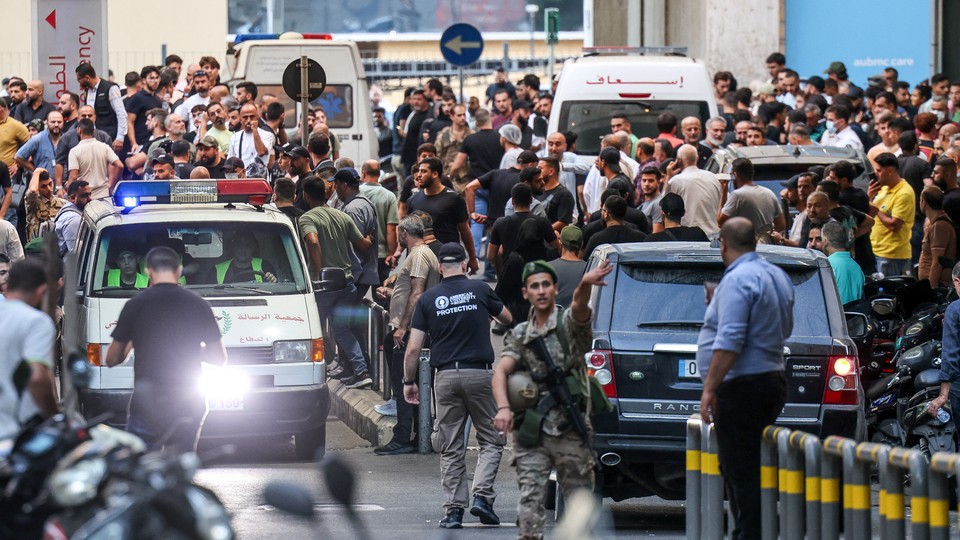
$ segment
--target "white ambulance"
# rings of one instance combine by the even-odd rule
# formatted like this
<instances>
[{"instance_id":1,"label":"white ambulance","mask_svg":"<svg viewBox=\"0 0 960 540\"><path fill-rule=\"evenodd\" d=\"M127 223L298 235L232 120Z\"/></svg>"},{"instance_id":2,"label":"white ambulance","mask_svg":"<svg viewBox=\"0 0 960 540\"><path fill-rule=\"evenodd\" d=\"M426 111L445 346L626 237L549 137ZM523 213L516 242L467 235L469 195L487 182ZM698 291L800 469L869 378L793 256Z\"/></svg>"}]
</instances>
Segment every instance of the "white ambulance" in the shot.
<instances>
[{"instance_id":1,"label":"white ambulance","mask_svg":"<svg viewBox=\"0 0 960 540\"><path fill-rule=\"evenodd\" d=\"M124 424L134 381L135 349L126 363L109 369L103 362L123 305L147 285L144 257L152 247L169 246L182 256L185 274L180 284L206 298L220 327L228 358L226 367L204 373L196 388L206 396L210 413L200 435L204 438L294 435L297 455L307 460L325 447L325 424L330 404L320 320L313 288L293 221L283 213L264 207L271 192L265 180L213 180L155 181L119 182L113 198L92 202L85 208L78 238L78 279L76 312L66 314L75 324L90 364L95 367L91 385L81 393L81 408L87 419L112 412L111 424ZM249 258L252 277L228 271L241 238L246 244L244 257ZM130 268L130 252L140 258L136 268Z\"/></svg>"},{"instance_id":2,"label":"white ambulance","mask_svg":"<svg viewBox=\"0 0 960 540\"><path fill-rule=\"evenodd\" d=\"M678 137L682 138L679 129L679 122L688 115L700 118L702 126L710 118L718 115L711 78L704 64L698 60L680 56L614 55L593 55L567 60L562 69L549 122L549 133L574 131L578 136L575 153L595 158L600 152L600 139L611 132L611 117L624 114L630 122L633 134L639 137L657 137L657 117L668 110L678 117Z\"/></svg>"},{"instance_id":3,"label":"white ambulance","mask_svg":"<svg viewBox=\"0 0 960 540\"><path fill-rule=\"evenodd\" d=\"M258 86L258 95L273 94L285 106L286 114L284 128L291 129L298 125L299 107L282 89L282 75L287 66L304 55L318 62L326 73L326 87L322 95L311 103L312 106L322 106L326 114L331 133L336 135L341 143L341 156L349 157L357 163L377 157L377 144L364 69L356 43L348 41L333 41L329 34L300 34L291 32L280 35L268 34L237 35L226 63L231 74L226 83L232 88L241 81L250 81Z\"/></svg>"}]
</instances>

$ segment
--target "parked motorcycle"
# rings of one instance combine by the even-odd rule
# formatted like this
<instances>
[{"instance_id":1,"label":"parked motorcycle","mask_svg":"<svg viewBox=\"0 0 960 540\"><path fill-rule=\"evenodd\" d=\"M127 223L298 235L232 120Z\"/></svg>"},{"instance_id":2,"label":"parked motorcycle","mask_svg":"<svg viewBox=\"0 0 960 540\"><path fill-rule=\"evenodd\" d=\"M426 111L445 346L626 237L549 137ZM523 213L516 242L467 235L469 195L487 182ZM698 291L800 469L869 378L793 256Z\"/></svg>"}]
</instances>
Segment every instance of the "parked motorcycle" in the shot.
<instances>
[{"instance_id":1,"label":"parked motorcycle","mask_svg":"<svg viewBox=\"0 0 960 540\"><path fill-rule=\"evenodd\" d=\"M865 393L867 410L866 409L867 434L869 441L900 446L904 444L905 440L900 420L903 404L916 393L916 376L931 371L939 373L941 345L938 340L931 340L918 346L898 351L895 358L896 371L881 378L868 387Z\"/></svg>"}]
</instances>

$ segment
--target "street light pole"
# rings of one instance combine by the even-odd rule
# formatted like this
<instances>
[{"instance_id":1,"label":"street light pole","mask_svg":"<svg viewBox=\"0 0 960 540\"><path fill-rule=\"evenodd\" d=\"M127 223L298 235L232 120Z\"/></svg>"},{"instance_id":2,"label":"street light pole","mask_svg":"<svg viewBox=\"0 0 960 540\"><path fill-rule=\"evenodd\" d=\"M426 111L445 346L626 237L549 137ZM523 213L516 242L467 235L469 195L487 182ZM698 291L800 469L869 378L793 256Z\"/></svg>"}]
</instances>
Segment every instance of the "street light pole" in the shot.
<instances>
[{"instance_id":1,"label":"street light pole","mask_svg":"<svg viewBox=\"0 0 960 540\"><path fill-rule=\"evenodd\" d=\"M535 40L534 36L535 26L535 20L536 16L539 11L539 6L535 4L526 4L525 10L529 17L530 21L530 55L531 59L535 58Z\"/></svg>"}]
</instances>

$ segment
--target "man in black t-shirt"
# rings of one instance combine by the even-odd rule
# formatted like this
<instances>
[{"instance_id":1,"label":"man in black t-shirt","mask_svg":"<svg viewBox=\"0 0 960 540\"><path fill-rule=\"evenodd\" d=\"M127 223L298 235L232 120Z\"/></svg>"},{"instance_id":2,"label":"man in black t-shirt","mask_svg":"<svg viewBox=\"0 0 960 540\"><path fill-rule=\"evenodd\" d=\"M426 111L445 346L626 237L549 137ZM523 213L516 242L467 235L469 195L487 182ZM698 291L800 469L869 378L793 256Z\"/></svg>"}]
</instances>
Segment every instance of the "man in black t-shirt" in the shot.
<instances>
[{"instance_id":1,"label":"man in black t-shirt","mask_svg":"<svg viewBox=\"0 0 960 540\"><path fill-rule=\"evenodd\" d=\"M475 273L479 266L476 256L465 201L453 190L444 186L440 181L443 166L438 158L429 158L419 163L418 168L422 189L410 198L407 205L407 214L419 210L427 212L432 217L434 234L440 242L462 242L466 248L470 259L468 263L471 273ZM395 257L399 258L398 252Z\"/></svg>"},{"instance_id":2,"label":"man in black t-shirt","mask_svg":"<svg viewBox=\"0 0 960 540\"><path fill-rule=\"evenodd\" d=\"M505 152L500 142L500 133L493 129L490 113L484 109L480 109L473 115L478 130L465 138L456 157L448 172L452 176L463 176L465 172L468 180L479 178L488 172L499 168L500 163Z\"/></svg>"},{"instance_id":3,"label":"man in black t-shirt","mask_svg":"<svg viewBox=\"0 0 960 540\"><path fill-rule=\"evenodd\" d=\"M222 342L220 329L208 303L194 292L182 288L177 284L182 270L179 255L169 247L157 247L149 251L145 260L151 287L131 299L124 305L112 335L113 339L106 354L106 363L110 368L119 365L135 350L134 383L126 430L138 436L153 450L165 444L173 446L179 451L194 451L206 410L205 398L197 389L197 381L201 380L203 362L218 366L225 364L226 356Z\"/></svg>"},{"instance_id":4,"label":"man in black t-shirt","mask_svg":"<svg viewBox=\"0 0 960 540\"><path fill-rule=\"evenodd\" d=\"M464 511L469 501L466 477L466 446L462 433L465 417L469 416L476 430L480 450L472 488L474 499L470 512L487 525L499 524L500 520L493 510L495 496L494 483L506 440L492 425L497 412L492 392L492 368L494 353L489 332L489 317L504 325L510 325L513 317L486 283L466 278L467 255L462 246L456 243L445 243L440 250L438 258L443 281L423 293L415 306L404 358L404 398L410 404L418 404L420 398L416 381L420 352L428 333L430 337L430 365L436 370L435 389L437 425L442 443L440 454L445 517L440 521L440 528L461 528Z\"/></svg>"},{"instance_id":5,"label":"man in black t-shirt","mask_svg":"<svg viewBox=\"0 0 960 540\"><path fill-rule=\"evenodd\" d=\"M162 107L162 102L155 95L160 81L159 72L155 66L146 66L141 71L141 80L143 84L142 89L127 100L126 107L128 122L127 144L130 152L134 153L134 147L145 145L150 140L151 132L146 126L147 112L153 109Z\"/></svg>"},{"instance_id":6,"label":"man in black t-shirt","mask_svg":"<svg viewBox=\"0 0 960 540\"><path fill-rule=\"evenodd\" d=\"M540 159L538 164L544 184L544 191L536 198L546 205L546 215L557 235L564 226L573 223L573 212L576 204L573 194L562 185L559 180L560 167L559 160L552 156L547 156Z\"/></svg>"},{"instance_id":7,"label":"man in black t-shirt","mask_svg":"<svg viewBox=\"0 0 960 540\"><path fill-rule=\"evenodd\" d=\"M522 182L512 186L512 198L515 214L497 219L490 232L487 260L492 262L496 269L499 277L503 268L503 263L513 250L518 239L521 224L530 219L536 220L539 233L545 243L559 251L560 244L555 233L548 219L530 214L529 207L533 198L532 191L528 183Z\"/></svg>"},{"instance_id":8,"label":"man in black t-shirt","mask_svg":"<svg viewBox=\"0 0 960 540\"><path fill-rule=\"evenodd\" d=\"M709 239L700 227L681 226L681 220L685 213L685 207L683 199L675 193L667 193L659 200L664 227L663 231L651 234L645 238L645 242L675 242L680 241L709 242Z\"/></svg>"},{"instance_id":9,"label":"man in black t-shirt","mask_svg":"<svg viewBox=\"0 0 960 540\"><path fill-rule=\"evenodd\" d=\"M605 224L605 228L593 235L584 250L584 259L588 258L596 247L605 244L615 244L635 242L642 242L647 236L643 233L625 225L623 220L626 213L627 205L626 201L618 195L611 195L606 200L601 211L601 218Z\"/></svg>"},{"instance_id":10,"label":"man in black t-shirt","mask_svg":"<svg viewBox=\"0 0 960 540\"><path fill-rule=\"evenodd\" d=\"M405 135L401 151L401 158L404 168L404 173L408 175L416 161L417 156L416 153L417 149L421 143L420 135L424 121L430 117L430 105L425 96L423 89L417 89L412 94L410 100L412 111L408 117L404 127Z\"/></svg>"}]
</instances>

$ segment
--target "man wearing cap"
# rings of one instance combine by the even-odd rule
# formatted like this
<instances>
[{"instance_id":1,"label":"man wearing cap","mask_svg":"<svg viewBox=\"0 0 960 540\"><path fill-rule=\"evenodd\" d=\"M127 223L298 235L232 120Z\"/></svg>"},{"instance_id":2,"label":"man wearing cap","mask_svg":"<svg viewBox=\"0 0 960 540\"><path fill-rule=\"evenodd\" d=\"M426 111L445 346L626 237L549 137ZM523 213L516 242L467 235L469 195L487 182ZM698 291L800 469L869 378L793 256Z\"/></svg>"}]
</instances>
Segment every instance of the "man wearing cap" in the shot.
<instances>
[{"instance_id":1,"label":"man wearing cap","mask_svg":"<svg viewBox=\"0 0 960 540\"><path fill-rule=\"evenodd\" d=\"M317 176L312 175L299 180L303 187L303 196L310 208L298 221L300 233L308 257L311 280L320 280L322 268L335 267L343 270L346 278L346 286L340 291L318 291L315 296L321 317L329 318L336 342L341 352L338 360L344 370L352 368L353 376L341 380L348 388L360 388L370 386L372 382L358 338L350 324L351 316L338 310L351 311L356 304L356 288L353 271L354 250L365 252L373 247L373 242L369 236L363 236L351 217L347 214L326 205L327 196L325 182Z\"/></svg>"},{"instance_id":2,"label":"man wearing cap","mask_svg":"<svg viewBox=\"0 0 960 540\"><path fill-rule=\"evenodd\" d=\"M175 162L172 156L168 154L162 153L154 157L151 161L152 168L154 175L153 180L171 180L180 178L175 174Z\"/></svg>"},{"instance_id":3,"label":"man wearing cap","mask_svg":"<svg viewBox=\"0 0 960 540\"><path fill-rule=\"evenodd\" d=\"M522 135L520 128L513 123L509 123L500 127L498 131L500 135L500 143L504 150L504 154L500 162L499 169L506 169L516 165L517 158L523 150L520 146Z\"/></svg>"},{"instance_id":4,"label":"man wearing cap","mask_svg":"<svg viewBox=\"0 0 960 540\"><path fill-rule=\"evenodd\" d=\"M844 63L839 61L833 61L824 72L831 79L837 83L839 92L845 94L849 87L848 75Z\"/></svg>"},{"instance_id":5,"label":"man wearing cap","mask_svg":"<svg viewBox=\"0 0 960 540\"><path fill-rule=\"evenodd\" d=\"M338 170L333 177L335 191L341 204L340 209L351 217L363 236L371 239L373 247L366 250L356 250L356 254L360 260L360 274L353 277L357 287L357 299L362 299L371 287L377 287L381 282L379 277L377 257L378 235L377 214L373 203L360 192L360 175L353 167L346 167Z\"/></svg>"},{"instance_id":6,"label":"man wearing cap","mask_svg":"<svg viewBox=\"0 0 960 540\"><path fill-rule=\"evenodd\" d=\"M440 522L440 528L461 529L465 507L469 501L466 475L464 427L467 416L472 420L480 448L472 490L474 498L470 513L479 517L482 524L497 525L501 522L493 509L495 498L494 483L506 440L502 431L493 428L497 407L493 397L492 384L494 353L489 334L489 320L491 316L506 327L513 322L510 313L488 285L467 278L467 254L459 243L443 244L439 253L439 269L444 279L439 284L423 293L415 307L404 360L404 398L410 404L420 404L420 397L416 381L420 352L428 333L430 337L430 365L436 370L435 390L441 461L441 482L446 499L444 503L445 516Z\"/></svg>"},{"instance_id":7,"label":"man wearing cap","mask_svg":"<svg viewBox=\"0 0 960 540\"><path fill-rule=\"evenodd\" d=\"M699 227L683 226L681 222L685 212L684 200L675 193L667 193L662 196L659 203L663 222L663 230L649 235L645 238L645 242L673 242L677 241L708 242L709 238Z\"/></svg>"},{"instance_id":8,"label":"man wearing cap","mask_svg":"<svg viewBox=\"0 0 960 540\"><path fill-rule=\"evenodd\" d=\"M226 178L225 161L220 152L219 141L212 135L209 133L196 142L197 154L197 160L194 166L201 166L207 169L212 179L221 179Z\"/></svg>"},{"instance_id":9,"label":"man wearing cap","mask_svg":"<svg viewBox=\"0 0 960 540\"><path fill-rule=\"evenodd\" d=\"M289 143L284 146L283 155L290 160L287 172L289 177L295 182L309 174L311 169L311 157L309 151L302 146ZM298 193L302 193L302 189L298 187Z\"/></svg>"},{"instance_id":10,"label":"man wearing cap","mask_svg":"<svg viewBox=\"0 0 960 540\"><path fill-rule=\"evenodd\" d=\"M555 365L580 382L576 394L589 397L589 386L583 357L592 345L590 296L595 287L606 286L604 279L614 268L606 259L581 277L567 309L556 306L557 275L554 269L545 261L533 261L526 264L522 272L523 294L532 306L530 318L517 326L505 336L502 355L494 373L493 390L497 408L494 426L500 432L513 431L519 493L518 513L519 539L542 539L545 521L544 502L550 470L557 470L558 487L568 501L577 488L593 491L595 459L589 441L584 441L572 426L567 414L557 405L547 408L545 413L538 414L540 407L517 412L516 419L507 392L507 378L516 371L542 373L546 370L544 363L528 344L535 339L541 338ZM590 433L590 399L581 410ZM549 396L549 390L544 383L536 383L541 397Z\"/></svg>"},{"instance_id":11,"label":"man wearing cap","mask_svg":"<svg viewBox=\"0 0 960 540\"><path fill-rule=\"evenodd\" d=\"M223 169L226 179L246 179L246 174L245 165L241 159L237 157L229 157L223 163Z\"/></svg>"},{"instance_id":12,"label":"man wearing cap","mask_svg":"<svg viewBox=\"0 0 960 540\"><path fill-rule=\"evenodd\" d=\"M580 258L579 254L583 246L583 235L581 230L572 224L561 230L560 236L561 256L549 262L550 266L554 269L557 275L557 290L556 303L561 306L569 306L572 300L573 293L580 281L586 267L587 262Z\"/></svg>"}]
</instances>

